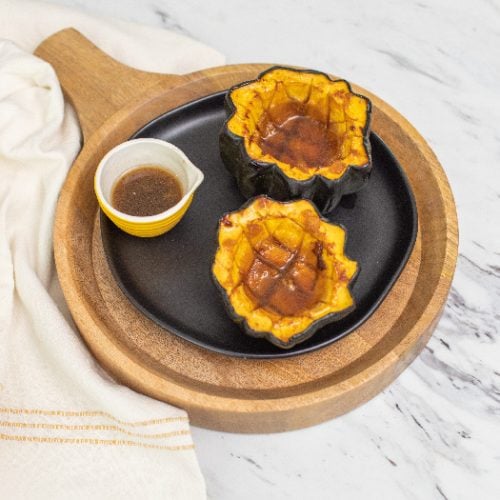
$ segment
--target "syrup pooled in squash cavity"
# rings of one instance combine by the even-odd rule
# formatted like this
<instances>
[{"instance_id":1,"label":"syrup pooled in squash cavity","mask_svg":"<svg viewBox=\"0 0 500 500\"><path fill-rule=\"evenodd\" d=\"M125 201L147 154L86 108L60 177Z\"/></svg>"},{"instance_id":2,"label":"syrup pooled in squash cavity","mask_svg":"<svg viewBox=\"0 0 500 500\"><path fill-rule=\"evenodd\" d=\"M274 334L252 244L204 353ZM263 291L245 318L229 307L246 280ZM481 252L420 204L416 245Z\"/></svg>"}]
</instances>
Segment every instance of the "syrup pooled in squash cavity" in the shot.
<instances>
[{"instance_id":1,"label":"syrup pooled in squash cavity","mask_svg":"<svg viewBox=\"0 0 500 500\"><path fill-rule=\"evenodd\" d=\"M340 158L339 140L336 136L321 119L318 112L311 106L307 107L296 103L288 103L268 109L257 126L260 133L259 144L264 154L268 154L280 161L304 170L329 165Z\"/></svg>"},{"instance_id":2,"label":"syrup pooled in squash cavity","mask_svg":"<svg viewBox=\"0 0 500 500\"><path fill-rule=\"evenodd\" d=\"M255 300L258 306L284 316L294 316L313 307L321 298L323 281L320 274L325 270L325 264L322 257L323 250L322 245L319 241L312 243L309 248L289 249L273 237L262 240L254 249L253 260L243 280L245 288ZM247 228L251 231L259 231L259 225Z\"/></svg>"},{"instance_id":3,"label":"syrup pooled in squash cavity","mask_svg":"<svg viewBox=\"0 0 500 500\"><path fill-rule=\"evenodd\" d=\"M113 207L123 213L134 216L149 216L161 213L176 205L182 199L182 190L180 184L175 175L169 172L160 166L150 165L143 165L134 168L124 173L116 182L112 189L111 199L111 203Z\"/></svg>"}]
</instances>

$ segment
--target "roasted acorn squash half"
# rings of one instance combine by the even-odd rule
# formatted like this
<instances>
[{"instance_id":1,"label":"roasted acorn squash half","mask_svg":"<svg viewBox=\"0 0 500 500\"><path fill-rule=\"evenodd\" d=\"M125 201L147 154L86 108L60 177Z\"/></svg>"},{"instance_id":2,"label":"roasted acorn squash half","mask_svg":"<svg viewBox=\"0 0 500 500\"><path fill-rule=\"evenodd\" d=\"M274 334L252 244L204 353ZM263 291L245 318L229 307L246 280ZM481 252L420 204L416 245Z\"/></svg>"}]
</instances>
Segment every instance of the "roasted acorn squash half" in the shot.
<instances>
[{"instance_id":1,"label":"roasted acorn squash half","mask_svg":"<svg viewBox=\"0 0 500 500\"><path fill-rule=\"evenodd\" d=\"M307 339L319 328L343 317L355 307L350 288L358 270L358 264L343 253L347 233L341 226L335 225L322 218L313 204L307 200L284 202L275 201L263 195L251 200L238 210L223 216L219 222L218 245L212 269L212 276L223 297L229 315L251 336L264 337L281 348L289 348Z\"/></svg>"},{"instance_id":2,"label":"roasted acorn squash half","mask_svg":"<svg viewBox=\"0 0 500 500\"><path fill-rule=\"evenodd\" d=\"M257 79L234 86L227 93L225 104L229 116L220 134L220 150L222 159L227 168L236 178L241 193L248 198L264 193L277 200L304 198L312 200L322 213L328 213L337 205L343 195L353 193L362 188L368 179L371 168L369 135L371 104L367 98L352 92L349 83L343 80L331 80L326 74L311 70L299 70L281 67L273 67L260 75Z\"/></svg>"}]
</instances>

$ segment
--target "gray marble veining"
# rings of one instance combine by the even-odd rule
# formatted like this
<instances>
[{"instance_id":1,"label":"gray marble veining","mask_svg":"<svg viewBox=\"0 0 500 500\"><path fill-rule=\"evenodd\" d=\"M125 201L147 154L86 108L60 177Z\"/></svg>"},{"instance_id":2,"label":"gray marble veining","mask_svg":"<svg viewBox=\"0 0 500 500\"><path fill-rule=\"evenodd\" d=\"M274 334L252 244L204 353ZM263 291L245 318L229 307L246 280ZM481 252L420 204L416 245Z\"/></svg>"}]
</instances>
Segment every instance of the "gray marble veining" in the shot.
<instances>
[{"instance_id":1,"label":"gray marble veining","mask_svg":"<svg viewBox=\"0 0 500 500\"><path fill-rule=\"evenodd\" d=\"M497 0L378 2L301 0L243 1L160 0L139 2L130 0L58 0L58 3L80 7L97 15L115 16L185 33L226 53L228 62L281 62L324 70L362 85L394 106L415 125L433 148L448 174L457 203L460 227L460 255L451 293L441 322L420 357L388 389L367 404L345 416L312 428L278 435L234 435L194 428L194 438L211 499L293 498L298 499L356 499L367 498L412 499L499 499L500 495L500 63L500 4Z\"/></svg>"}]
</instances>

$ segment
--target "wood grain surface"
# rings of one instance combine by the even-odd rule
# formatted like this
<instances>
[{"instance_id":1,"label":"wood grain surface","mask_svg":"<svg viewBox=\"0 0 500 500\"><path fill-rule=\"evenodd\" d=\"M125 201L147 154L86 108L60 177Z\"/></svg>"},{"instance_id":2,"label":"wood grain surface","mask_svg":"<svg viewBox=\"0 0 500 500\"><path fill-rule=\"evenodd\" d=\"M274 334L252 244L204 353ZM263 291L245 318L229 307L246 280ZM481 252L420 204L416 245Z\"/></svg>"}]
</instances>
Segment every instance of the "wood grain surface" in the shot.
<instances>
[{"instance_id":1,"label":"wood grain surface","mask_svg":"<svg viewBox=\"0 0 500 500\"><path fill-rule=\"evenodd\" d=\"M144 316L130 304L113 280L104 255L100 234L97 202L93 192L93 176L99 160L113 146L127 139L139 128L157 116L182 104L253 78L270 64L246 64L220 67L180 76L144 73L122 65L106 55L75 30L69 29L55 34L40 45L35 53L54 66L66 95L76 108L84 136L84 145L65 182L57 207L54 235L54 251L58 274L70 310L83 338L100 363L119 380L136 390L186 409L193 424L214 429L237 432L278 432L309 426L343 414L373 397L394 380L425 346L441 314L455 268L458 241L456 211L451 191L443 169L425 141L407 121L387 104L366 90L353 85L354 90L370 97L373 105L373 129L392 150L408 176L416 199L419 218L419 230L414 250L401 276L378 310L356 331L337 342L316 352L278 360L246 360L209 352L166 332Z\"/></svg>"}]
</instances>

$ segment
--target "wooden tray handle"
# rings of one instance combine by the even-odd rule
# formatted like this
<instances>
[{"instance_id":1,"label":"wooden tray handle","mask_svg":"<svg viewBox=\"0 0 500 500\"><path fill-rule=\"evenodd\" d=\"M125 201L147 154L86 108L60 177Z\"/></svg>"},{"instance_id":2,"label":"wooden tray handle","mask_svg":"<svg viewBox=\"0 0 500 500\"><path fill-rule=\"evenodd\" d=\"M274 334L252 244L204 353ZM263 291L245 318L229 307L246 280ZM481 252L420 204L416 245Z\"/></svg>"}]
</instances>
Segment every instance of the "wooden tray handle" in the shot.
<instances>
[{"instance_id":1,"label":"wooden tray handle","mask_svg":"<svg viewBox=\"0 0 500 500\"><path fill-rule=\"evenodd\" d=\"M118 62L103 52L73 27L57 32L43 41L35 51L35 55L50 63L55 70L66 96L75 108L81 125L84 140L88 139L92 133L99 128L101 124L132 99L137 97L152 86L162 82L166 87L179 85L184 79L180 76L146 72L137 70Z\"/></svg>"}]
</instances>

